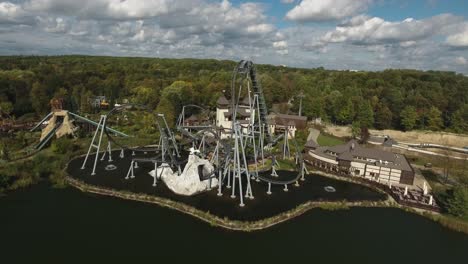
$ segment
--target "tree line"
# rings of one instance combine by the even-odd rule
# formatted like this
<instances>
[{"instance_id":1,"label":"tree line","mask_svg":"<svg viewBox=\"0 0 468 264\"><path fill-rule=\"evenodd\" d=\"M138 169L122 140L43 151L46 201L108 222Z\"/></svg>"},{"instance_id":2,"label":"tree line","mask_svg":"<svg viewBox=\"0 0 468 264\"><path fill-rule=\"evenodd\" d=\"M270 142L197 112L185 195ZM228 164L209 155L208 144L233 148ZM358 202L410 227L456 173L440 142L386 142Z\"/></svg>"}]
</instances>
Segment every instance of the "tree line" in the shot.
<instances>
[{"instance_id":1,"label":"tree line","mask_svg":"<svg viewBox=\"0 0 468 264\"><path fill-rule=\"evenodd\" d=\"M49 112L49 100L54 97L61 97L65 99L67 109L82 113L91 112L90 99L97 95L105 95L112 104L121 102L126 99L136 103L146 104L158 111L166 113L168 120L174 121L182 106L186 104L197 104L209 108L215 108L218 97L225 91L229 94L232 71L237 62L224 60L138 58L75 56L0 56L0 109L20 120L39 116ZM304 96L302 113L310 119L320 117L325 120L336 124L370 128L410 130L417 129L442 130L468 133L468 77L452 72L405 70L387 70L376 72L363 72L326 70L322 68L306 69L267 65L255 65L269 106L280 103L292 102L291 112L297 112L299 107L298 95L302 92Z\"/></svg>"}]
</instances>

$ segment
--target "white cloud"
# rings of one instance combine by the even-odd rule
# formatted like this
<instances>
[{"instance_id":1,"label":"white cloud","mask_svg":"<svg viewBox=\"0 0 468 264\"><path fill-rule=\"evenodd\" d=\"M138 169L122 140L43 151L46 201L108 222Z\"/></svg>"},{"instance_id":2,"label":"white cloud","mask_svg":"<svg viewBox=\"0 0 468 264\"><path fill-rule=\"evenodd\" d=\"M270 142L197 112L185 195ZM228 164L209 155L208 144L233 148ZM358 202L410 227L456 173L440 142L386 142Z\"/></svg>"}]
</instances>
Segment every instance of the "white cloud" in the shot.
<instances>
[{"instance_id":1,"label":"white cloud","mask_svg":"<svg viewBox=\"0 0 468 264\"><path fill-rule=\"evenodd\" d=\"M151 56L181 58L252 59L258 63L285 64L300 67L320 67L340 69L378 70L388 68L441 69L452 70L467 73L466 39L468 27L466 19L448 14L422 19L407 19L399 21L387 21L383 18L355 15L366 9L371 1L356 10L355 5L362 5L361 1L349 1L349 6L342 7L345 1L321 1L317 7L324 12L317 14L309 10L306 16L294 21L318 21L347 18L336 26L331 23L316 25L289 25L279 28L274 25L279 22L268 13L271 4L244 2L237 4L224 0L182 0L178 1L152 0L145 2L133 0L8 0L11 2L0 2L0 54L67 54L72 53L125 56ZM296 8L309 1L295 1Z\"/></svg>"},{"instance_id":2,"label":"white cloud","mask_svg":"<svg viewBox=\"0 0 468 264\"><path fill-rule=\"evenodd\" d=\"M448 36L446 40L446 43L451 46L456 47L463 47L468 48L468 24L466 21L461 27L461 29L457 32Z\"/></svg>"},{"instance_id":3,"label":"white cloud","mask_svg":"<svg viewBox=\"0 0 468 264\"><path fill-rule=\"evenodd\" d=\"M134 19L154 17L174 13L180 11L188 11L200 2L196 0L180 0L176 1L164 0L146 0L144 1L138 0L55 0L29 0L25 5L25 9L34 12L45 12L57 14L64 14L83 18L100 19L98 18L125 19Z\"/></svg>"},{"instance_id":4,"label":"white cloud","mask_svg":"<svg viewBox=\"0 0 468 264\"><path fill-rule=\"evenodd\" d=\"M327 21L338 20L355 15L361 12L365 11L372 1L370 0L303 0L286 14L286 19L294 21L304 22L313 21Z\"/></svg>"},{"instance_id":5,"label":"white cloud","mask_svg":"<svg viewBox=\"0 0 468 264\"><path fill-rule=\"evenodd\" d=\"M458 65L466 65L468 64L467 59L463 58L465 57L460 56L455 58L455 63Z\"/></svg>"},{"instance_id":6,"label":"white cloud","mask_svg":"<svg viewBox=\"0 0 468 264\"><path fill-rule=\"evenodd\" d=\"M11 23L15 24L28 23L28 13L23 10L22 6L11 2L0 2L0 23Z\"/></svg>"},{"instance_id":7,"label":"white cloud","mask_svg":"<svg viewBox=\"0 0 468 264\"><path fill-rule=\"evenodd\" d=\"M275 49L279 49L279 50L283 49L287 49L288 47L288 46L287 42L283 40L284 41L279 41L273 42L273 46Z\"/></svg>"},{"instance_id":8,"label":"white cloud","mask_svg":"<svg viewBox=\"0 0 468 264\"><path fill-rule=\"evenodd\" d=\"M345 23L336 27L336 29L325 34L321 40L325 43L331 43L348 42L361 45L366 44L399 43L404 47L414 45L415 41L428 38L442 33L444 29L449 26L463 21L463 18L449 14L442 14L427 19L417 20L410 18L397 22L390 22L377 17L359 16L354 17Z\"/></svg>"}]
</instances>

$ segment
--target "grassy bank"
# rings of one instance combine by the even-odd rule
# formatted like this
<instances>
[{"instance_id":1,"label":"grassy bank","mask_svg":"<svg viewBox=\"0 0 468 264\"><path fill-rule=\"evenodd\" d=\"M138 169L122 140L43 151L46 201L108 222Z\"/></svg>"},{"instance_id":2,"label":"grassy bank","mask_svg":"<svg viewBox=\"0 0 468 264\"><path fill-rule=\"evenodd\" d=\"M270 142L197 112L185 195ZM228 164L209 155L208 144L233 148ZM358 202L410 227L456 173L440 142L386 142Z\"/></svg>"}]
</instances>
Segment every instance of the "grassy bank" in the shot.
<instances>
[{"instance_id":1,"label":"grassy bank","mask_svg":"<svg viewBox=\"0 0 468 264\"><path fill-rule=\"evenodd\" d=\"M318 137L317 139L317 143L321 146L332 146L339 145L344 143L344 140L340 138L321 132Z\"/></svg>"}]
</instances>

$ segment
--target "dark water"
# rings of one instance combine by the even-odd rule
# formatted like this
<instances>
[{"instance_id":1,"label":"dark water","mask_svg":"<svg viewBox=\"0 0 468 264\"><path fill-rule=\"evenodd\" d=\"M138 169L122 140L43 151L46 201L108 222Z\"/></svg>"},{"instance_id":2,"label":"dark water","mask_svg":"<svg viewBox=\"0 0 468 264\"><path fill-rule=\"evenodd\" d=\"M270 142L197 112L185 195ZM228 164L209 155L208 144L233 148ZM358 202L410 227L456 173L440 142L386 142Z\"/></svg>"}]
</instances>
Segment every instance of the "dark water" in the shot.
<instances>
[{"instance_id":1,"label":"dark water","mask_svg":"<svg viewBox=\"0 0 468 264\"><path fill-rule=\"evenodd\" d=\"M265 263L366 263L468 263L468 236L451 231L422 217L394 209L360 208L336 211L313 210L293 220L259 232L249 233L235 232L217 228L178 212L153 205L85 194L73 189L52 189L45 185L38 185L29 189L12 193L0 199L0 263L120 263L161 262L168 259L177 262L188 260L195 264L200 261L221 262L260 260Z\"/></svg>"}]
</instances>

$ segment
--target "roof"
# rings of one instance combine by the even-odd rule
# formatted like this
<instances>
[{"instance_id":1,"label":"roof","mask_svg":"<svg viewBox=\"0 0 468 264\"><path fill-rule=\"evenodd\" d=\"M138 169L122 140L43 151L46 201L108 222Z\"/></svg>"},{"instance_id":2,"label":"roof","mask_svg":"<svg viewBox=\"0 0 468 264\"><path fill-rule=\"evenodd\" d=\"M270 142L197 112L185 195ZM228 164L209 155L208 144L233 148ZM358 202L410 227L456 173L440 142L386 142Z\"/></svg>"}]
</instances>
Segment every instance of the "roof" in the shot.
<instances>
[{"instance_id":1,"label":"roof","mask_svg":"<svg viewBox=\"0 0 468 264\"><path fill-rule=\"evenodd\" d=\"M296 127L301 129L306 127L307 117L305 116L292 115L282 114L277 114L270 116L271 120L271 124L275 125L292 126L296 126Z\"/></svg>"},{"instance_id":2,"label":"roof","mask_svg":"<svg viewBox=\"0 0 468 264\"><path fill-rule=\"evenodd\" d=\"M251 116L250 112L247 112L247 109L249 108L238 108L237 110L237 114L240 116L245 117L249 117ZM228 109L228 111L224 113L225 118L226 117L230 117L232 113L231 109Z\"/></svg>"},{"instance_id":3,"label":"roof","mask_svg":"<svg viewBox=\"0 0 468 264\"><path fill-rule=\"evenodd\" d=\"M185 121L198 121L198 117L192 114L190 117L185 119Z\"/></svg>"},{"instance_id":4,"label":"roof","mask_svg":"<svg viewBox=\"0 0 468 264\"><path fill-rule=\"evenodd\" d=\"M412 171L412 167L406 159L404 155L394 153L382 150L375 148L367 148L360 145L358 143L356 140L351 140L345 144L335 146L327 147L317 147L314 153L321 156L338 160L353 161L385 167L397 169L402 170ZM331 152L336 153L336 156L331 154ZM367 160L357 159L358 158L364 158Z\"/></svg>"},{"instance_id":5,"label":"roof","mask_svg":"<svg viewBox=\"0 0 468 264\"><path fill-rule=\"evenodd\" d=\"M308 140L304 146L307 148L315 148L319 147L318 143L317 143L313 140L309 140L309 142Z\"/></svg>"},{"instance_id":6,"label":"roof","mask_svg":"<svg viewBox=\"0 0 468 264\"><path fill-rule=\"evenodd\" d=\"M278 117L282 119L290 120L294 120L307 121L307 117L305 116L294 115L282 114L276 114L276 117Z\"/></svg>"},{"instance_id":7,"label":"roof","mask_svg":"<svg viewBox=\"0 0 468 264\"><path fill-rule=\"evenodd\" d=\"M223 94L222 96L218 98L217 103L219 105L229 105L230 102L226 98Z\"/></svg>"},{"instance_id":8,"label":"roof","mask_svg":"<svg viewBox=\"0 0 468 264\"><path fill-rule=\"evenodd\" d=\"M249 106L250 104L249 96L245 96L241 101L240 104L243 105Z\"/></svg>"}]
</instances>

